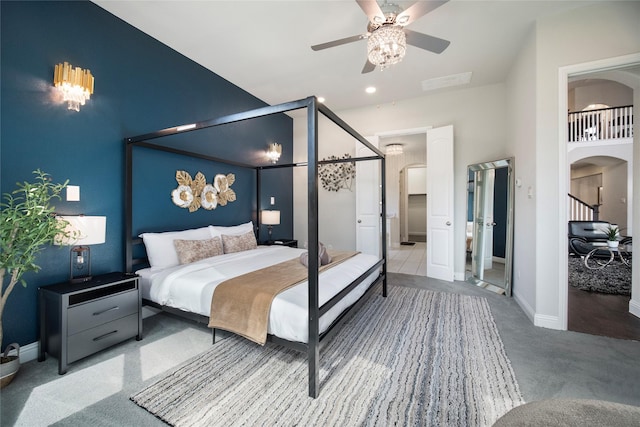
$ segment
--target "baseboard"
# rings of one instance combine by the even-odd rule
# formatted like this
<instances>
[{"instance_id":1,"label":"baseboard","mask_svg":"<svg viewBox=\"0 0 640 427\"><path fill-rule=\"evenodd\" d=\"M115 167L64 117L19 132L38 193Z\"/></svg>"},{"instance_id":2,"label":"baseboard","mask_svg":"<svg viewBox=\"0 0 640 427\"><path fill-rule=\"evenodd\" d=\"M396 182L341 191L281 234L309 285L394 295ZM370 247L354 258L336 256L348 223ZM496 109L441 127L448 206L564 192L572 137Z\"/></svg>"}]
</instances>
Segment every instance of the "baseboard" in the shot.
<instances>
[{"instance_id":1,"label":"baseboard","mask_svg":"<svg viewBox=\"0 0 640 427\"><path fill-rule=\"evenodd\" d=\"M535 311L528 303L515 292L514 291L513 297L521 308L527 317L532 321L535 326L542 327L550 329L559 330L565 330L558 316L554 316L538 314Z\"/></svg>"},{"instance_id":2,"label":"baseboard","mask_svg":"<svg viewBox=\"0 0 640 427\"><path fill-rule=\"evenodd\" d=\"M629 303L629 312L633 315L640 318L640 301L637 301L633 299L631 299Z\"/></svg>"},{"instance_id":3,"label":"baseboard","mask_svg":"<svg viewBox=\"0 0 640 427\"><path fill-rule=\"evenodd\" d=\"M19 358L21 364L37 359L38 355L38 342L34 342L20 347L20 351ZM16 352L14 350L9 352L9 355L15 356Z\"/></svg>"},{"instance_id":4,"label":"baseboard","mask_svg":"<svg viewBox=\"0 0 640 427\"><path fill-rule=\"evenodd\" d=\"M516 302L521 308L530 321L535 324L535 313L532 307L515 292L513 292L512 296Z\"/></svg>"},{"instance_id":5,"label":"baseboard","mask_svg":"<svg viewBox=\"0 0 640 427\"><path fill-rule=\"evenodd\" d=\"M546 315L536 314L534 318L534 325L537 326L557 330L564 330L560 324L560 320L558 316L554 316Z\"/></svg>"}]
</instances>

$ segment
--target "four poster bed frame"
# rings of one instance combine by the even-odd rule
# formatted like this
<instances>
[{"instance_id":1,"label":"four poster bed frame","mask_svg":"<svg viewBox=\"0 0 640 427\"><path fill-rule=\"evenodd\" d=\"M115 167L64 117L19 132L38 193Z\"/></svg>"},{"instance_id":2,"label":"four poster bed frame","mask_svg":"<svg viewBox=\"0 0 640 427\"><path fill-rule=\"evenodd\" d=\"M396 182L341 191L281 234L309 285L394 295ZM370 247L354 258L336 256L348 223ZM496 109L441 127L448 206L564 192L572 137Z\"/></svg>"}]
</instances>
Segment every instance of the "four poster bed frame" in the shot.
<instances>
[{"instance_id":1,"label":"four poster bed frame","mask_svg":"<svg viewBox=\"0 0 640 427\"><path fill-rule=\"evenodd\" d=\"M142 240L133 236L133 147L143 147L256 170L256 179L257 209L260 210L260 175L262 170L280 168L304 166L308 167L308 329L307 343L288 341L270 334L268 340L277 344L307 353L309 376L309 396L316 398L319 393L319 349L321 341L333 335L348 313L359 306L362 301L378 284L382 283L382 296L387 297L386 258L386 230L385 159L384 154L325 106L317 101L315 95L300 100L251 110L189 125L169 128L125 139L126 154L125 199L126 222L125 229L125 241L126 271L130 273L137 269L136 265L145 264L146 258L134 258L134 245L142 245ZM354 162L359 161L381 161L381 168L381 259L324 305L319 306L318 217L318 165L333 163ZM163 146L158 140L165 137L287 112L307 108L308 162L279 165L257 166L199 153ZM320 113L373 152L372 156L322 161L318 159L318 113ZM359 300L348 308L323 333L319 332L319 318L359 284L377 271L378 276ZM192 320L208 323L208 317L164 306L145 300L145 303ZM260 216L254 211L258 231L260 226Z\"/></svg>"}]
</instances>

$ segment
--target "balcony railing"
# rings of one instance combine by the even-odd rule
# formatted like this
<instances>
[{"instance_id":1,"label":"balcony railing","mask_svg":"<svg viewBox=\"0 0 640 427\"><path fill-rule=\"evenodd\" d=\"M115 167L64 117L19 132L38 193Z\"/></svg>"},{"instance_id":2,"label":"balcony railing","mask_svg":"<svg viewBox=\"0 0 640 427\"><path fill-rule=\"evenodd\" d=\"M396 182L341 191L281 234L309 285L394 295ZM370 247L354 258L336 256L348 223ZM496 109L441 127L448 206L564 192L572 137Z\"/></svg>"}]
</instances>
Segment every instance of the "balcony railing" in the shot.
<instances>
[{"instance_id":1,"label":"balcony railing","mask_svg":"<svg viewBox=\"0 0 640 427\"><path fill-rule=\"evenodd\" d=\"M576 112L568 114L568 142L581 142L616 139L629 138L633 138L633 106L620 107Z\"/></svg>"}]
</instances>

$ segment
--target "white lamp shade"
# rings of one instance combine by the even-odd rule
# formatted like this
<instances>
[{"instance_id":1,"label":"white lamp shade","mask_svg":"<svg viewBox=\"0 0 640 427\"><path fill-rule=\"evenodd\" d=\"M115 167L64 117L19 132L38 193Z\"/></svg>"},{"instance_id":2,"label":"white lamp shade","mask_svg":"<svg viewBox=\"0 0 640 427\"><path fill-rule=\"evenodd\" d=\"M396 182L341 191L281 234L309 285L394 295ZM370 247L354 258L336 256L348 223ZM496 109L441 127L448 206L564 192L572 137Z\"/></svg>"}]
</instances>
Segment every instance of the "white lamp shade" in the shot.
<instances>
[{"instance_id":1,"label":"white lamp shade","mask_svg":"<svg viewBox=\"0 0 640 427\"><path fill-rule=\"evenodd\" d=\"M67 246L70 245L89 245L105 243L106 233L106 216L58 216L58 220L63 220L68 223L64 231L70 235L69 239L58 235L54 240L54 244Z\"/></svg>"},{"instance_id":2,"label":"white lamp shade","mask_svg":"<svg viewBox=\"0 0 640 427\"><path fill-rule=\"evenodd\" d=\"M261 213L261 220L262 224L269 225L279 225L280 223L280 211L278 210L263 210Z\"/></svg>"}]
</instances>

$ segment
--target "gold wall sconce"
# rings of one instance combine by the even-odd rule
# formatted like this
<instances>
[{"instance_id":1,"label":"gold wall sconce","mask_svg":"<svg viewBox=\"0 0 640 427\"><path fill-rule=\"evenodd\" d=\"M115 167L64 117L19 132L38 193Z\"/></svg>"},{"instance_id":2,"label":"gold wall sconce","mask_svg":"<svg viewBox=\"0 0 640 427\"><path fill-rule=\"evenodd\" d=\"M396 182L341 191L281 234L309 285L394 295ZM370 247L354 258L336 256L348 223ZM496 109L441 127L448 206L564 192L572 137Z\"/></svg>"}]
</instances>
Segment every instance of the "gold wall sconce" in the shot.
<instances>
[{"instance_id":1,"label":"gold wall sconce","mask_svg":"<svg viewBox=\"0 0 640 427\"><path fill-rule=\"evenodd\" d=\"M270 143L268 147L267 154L267 156L271 162L275 164L279 159L282 153L282 148L281 144L275 143Z\"/></svg>"},{"instance_id":2,"label":"gold wall sconce","mask_svg":"<svg viewBox=\"0 0 640 427\"><path fill-rule=\"evenodd\" d=\"M62 92L64 101L68 102L68 109L72 110L79 111L81 105L85 105L85 102L90 99L90 95L94 93L94 78L88 69L84 70L79 67L75 67L67 62L55 64L54 77L54 86Z\"/></svg>"}]
</instances>

